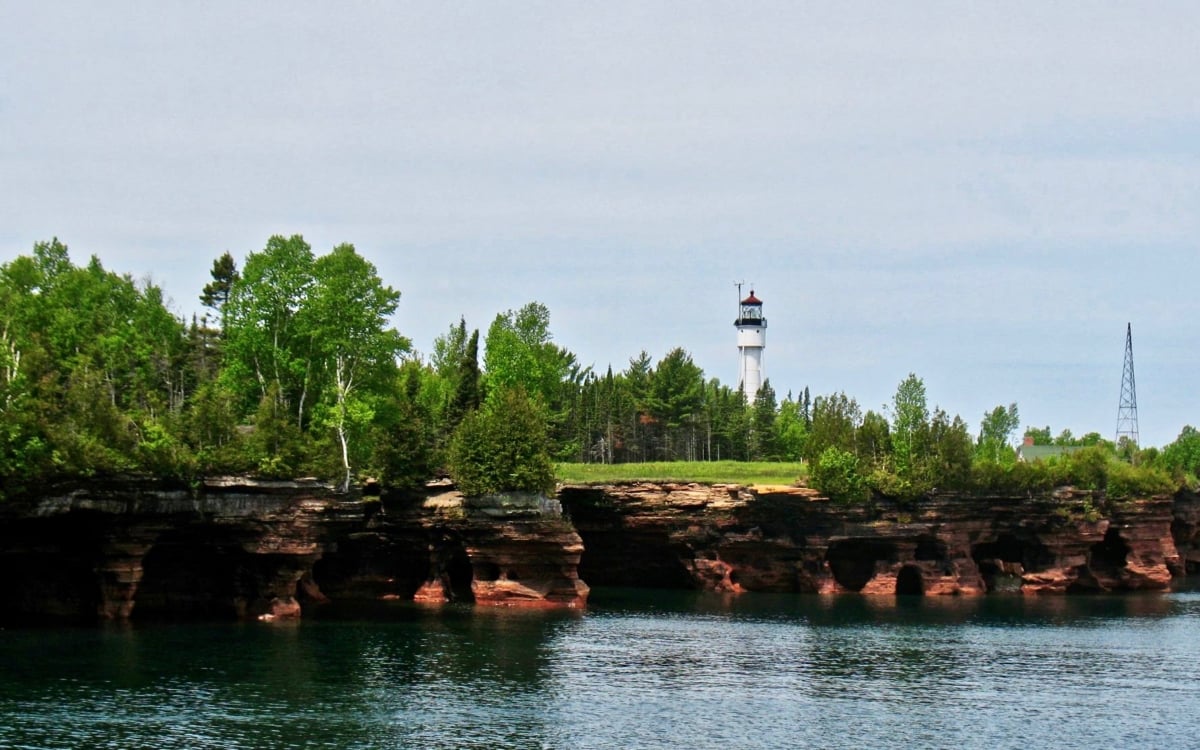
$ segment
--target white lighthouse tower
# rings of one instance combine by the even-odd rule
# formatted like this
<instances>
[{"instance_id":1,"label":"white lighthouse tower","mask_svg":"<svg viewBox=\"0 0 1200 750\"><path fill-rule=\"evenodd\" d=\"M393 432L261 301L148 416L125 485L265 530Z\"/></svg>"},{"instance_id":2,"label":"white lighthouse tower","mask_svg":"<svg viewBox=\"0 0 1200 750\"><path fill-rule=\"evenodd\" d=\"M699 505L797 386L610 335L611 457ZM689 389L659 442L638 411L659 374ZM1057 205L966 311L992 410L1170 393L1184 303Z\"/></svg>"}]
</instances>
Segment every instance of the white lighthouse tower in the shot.
<instances>
[{"instance_id":1,"label":"white lighthouse tower","mask_svg":"<svg viewBox=\"0 0 1200 750\"><path fill-rule=\"evenodd\" d=\"M739 384L749 402L754 400L764 380L763 367L763 353L767 323L762 310L763 302L756 297L752 288L748 297L740 300L738 317L735 321L739 354Z\"/></svg>"}]
</instances>

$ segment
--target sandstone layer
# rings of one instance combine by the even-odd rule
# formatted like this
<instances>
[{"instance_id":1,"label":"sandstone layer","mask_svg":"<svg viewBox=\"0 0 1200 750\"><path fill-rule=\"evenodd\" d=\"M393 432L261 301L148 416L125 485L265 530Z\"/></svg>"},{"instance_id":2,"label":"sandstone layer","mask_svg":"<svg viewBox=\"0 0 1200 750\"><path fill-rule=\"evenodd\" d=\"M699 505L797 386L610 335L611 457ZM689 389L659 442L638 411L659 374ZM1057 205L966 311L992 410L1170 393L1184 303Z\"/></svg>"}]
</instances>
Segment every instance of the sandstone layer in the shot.
<instances>
[{"instance_id":1,"label":"sandstone layer","mask_svg":"<svg viewBox=\"0 0 1200 750\"><path fill-rule=\"evenodd\" d=\"M558 494L586 545L580 574L594 585L654 585L728 592L754 591L887 594L966 595L998 591L1033 593L1162 589L1184 568L1171 531L1183 532L1173 498L1165 496L1106 505L1095 493L1064 489L1043 498L933 496L906 506L881 499L866 506L837 506L811 489L634 483L613 487L566 486ZM1200 518L1200 503L1191 503L1191 529L1193 543Z\"/></svg>"},{"instance_id":2,"label":"sandstone layer","mask_svg":"<svg viewBox=\"0 0 1200 750\"><path fill-rule=\"evenodd\" d=\"M804 488L638 483L610 486L564 486L553 499L529 494L465 499L449 485L432 486L417 494L340 494L314 481L275 482L220 477L195 485L120 478L48 489L37 498L0 504L0 563L8 574L0 594L0 620L28 617L105 618L155 617L287 619L319 606L401 600L435 606L458 600L484 606L580 608L587 603L589 585L683 588L735 593L748 591L877 594L971 595L995 592L1056 593L1166 589L1173 577L1200 570L1200 498L1193 492L1122 502L1067 488L1040 498L931 496L905 505L881 499L864 506L840 506Z\"/></svg>"},{"instance_id":3,"label":"sandstone layer","mask_svg":"<svg viewBox=\"0 0 1200 750\"><path fill-rule=\"evenodd\" d=\"M9 574L0 602L0 620L32 617L125 619L131 617L282 619L298 617L304 608L334 602L368 602L397 599L436 603L459 599L495 606L582 607L589 590L576 574L583 544L553 499L515 496L477 502L470 508L456 492L439 488L418 496L381 499L335 493L330 487L313 481L276 482L217 477L198 487L135 479L115 479L52 489L32 500L0 504L0 563Z\"/></svg>"}]
</instances>

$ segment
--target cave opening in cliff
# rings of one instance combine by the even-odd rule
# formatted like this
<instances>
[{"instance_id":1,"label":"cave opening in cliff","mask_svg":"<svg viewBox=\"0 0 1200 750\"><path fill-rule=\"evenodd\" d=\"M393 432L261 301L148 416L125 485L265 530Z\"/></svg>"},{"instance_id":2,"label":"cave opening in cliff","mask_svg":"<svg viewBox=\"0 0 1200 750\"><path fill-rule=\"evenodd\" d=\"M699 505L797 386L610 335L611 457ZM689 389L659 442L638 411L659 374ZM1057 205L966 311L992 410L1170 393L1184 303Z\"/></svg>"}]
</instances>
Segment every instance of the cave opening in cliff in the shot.
<instances>
[{"instance_id":1,"label":"cave opening in cliff","mask_svg":"<svg viewBox=\"0 0 1200 750\"><path fill-rule=\"evenodd\" d=\"M918 540L914 554L914 558L919 561L943 561L947 559L948 549L946 543L933 538L923 538Z\"/></svg>"},{"instance_id":2,"label":"cave opening in cliff","mask_svg":"<svg viewBox=\"0 0 1200 750\"><path fill-rule=\"evenodd\" d=\"M1056 559L1047 547L1034 539L1022 539L1011 533L999 534L993 541L978 543L972 546L972 557L979 569L987 592L1018 591L1022 584L1021 573L1042 571L1053 564Z\"/></svg>"},{"instance_id":3,"label":"cave opening in cliff","mask_svg":"<svg viewBox=\"0 0 1200 750\"><path fill-rule=\"evenodd\" d=\"M460 544L454 551L447 564L446 570L450 586L450 598L455 601L468 602L474 602L474 597L471 586L475 573L465 548Z\"/></svg>"},{"instance_id":4,"label":"cave opening in cliff","mask_svg":"<svg viewBox=\"0 0 1200 750\"><path fill-rule=\"evenodd\" d=\"M3 529L0 559L7 576L3 604L0 608L0 621L45 620L89 621L96 617L102 600L97 568L103 559L98 533L102 528L88 515L74 515L57 524L37 521L25 523L15 523Z\"/></svg>"},{"instance_id":5,"label":"cave opening in cliff","mask_svg":"<svg viewBox=\"0 0 1200 750\"><path fill-rule=\"evenodd\" d=\"M204 541L183 535L165 535L146 555L143 561L144 574L135 594L133 616L137 618L170 618L181 617L220 618L237 616L235 601L238 579L245 577L242 564L248 556L238 548Z\"/></svg>"},{"instance_id":6,"label":"cave opening in cliff","mask_svg":"<svg viewBox=\"0 0 1200 750\"><path fill-rule=\"evenodd\" d=\"M905 565L900 570L897 576L895 593L898 595L913 595L920 596L924 595L924 583L922 574L918 566L914 565Z\"/></svg>"},{"instance_id":7,"label":"cave opening in cliff","mask_svg":"<svg viewBox=\"0 0 1200 750\"><path fill-rule=\"evenodd\" d=\"M875 576L877 561L895 561L897 556L895 544L878 540L849 539L831 542L826 555L827 562L836 581L842 588L855 592L860 591Z\"/></svg>"},{"instance_id":8,"label":"cave opening in cliff","mask_svg":"<svg viewBox=\"0 0 1200 750\"><path fill-rule=\"evenodd\" d=\"M584 550L578 566L578 576L593 586L624 586L642 588L687 589L698 587L685 561L692 559L693 551L674 544L667 533L629 531L622 529L599 530L583 527L577 530L584 543Z\"/></svg>"},{"instance_id":9,"label":"cave opening in cliff","mask_svg":"<svg viewBox=\"0 0 1200 750\"><path fill-rule=\"evenodd\" d=\"M1119 530L1115 527L1109 526L1102 541L1095 544L1091 547L1090 565L1096 572L1114 574L1125 568L1130 548L1126 542L1121 538Z\"/></svg>"},{"instance_id":10,"label":"cave opening in cliff","mask_svg":"<svg viewBox=\"0 0 1200 750\"><path fill-rule=\"evenodd\" d=\"M483 561L473 564L473 574L475 579L484 582L493 582L499 580L501 571L498 565L491 562Z\"/></svg>"}]
</instances>

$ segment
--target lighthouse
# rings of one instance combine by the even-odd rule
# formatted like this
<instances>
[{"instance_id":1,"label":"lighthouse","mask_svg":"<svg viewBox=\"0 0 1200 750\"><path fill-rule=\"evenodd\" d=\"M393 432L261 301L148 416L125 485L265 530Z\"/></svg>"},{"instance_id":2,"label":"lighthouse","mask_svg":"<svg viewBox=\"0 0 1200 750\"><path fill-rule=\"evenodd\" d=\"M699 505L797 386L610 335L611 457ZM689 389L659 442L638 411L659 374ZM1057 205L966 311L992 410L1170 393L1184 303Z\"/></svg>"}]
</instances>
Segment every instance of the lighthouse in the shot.
<instances>
[{"instance_id":1,"label":"lighthouse","mask_svg":"<svg viewBox=\"0 0 1200 750\"><path fill-rule=\"evenodd\" d=\"M739 352L739 385L743 390L747 399L751 402L755 399L764 379L763 370L763 353L767 323L762 310L763 303L751 289L749 296L740 300L738 316L734 323L737 330L737 344Z\"/></svg>"}]
</instances>

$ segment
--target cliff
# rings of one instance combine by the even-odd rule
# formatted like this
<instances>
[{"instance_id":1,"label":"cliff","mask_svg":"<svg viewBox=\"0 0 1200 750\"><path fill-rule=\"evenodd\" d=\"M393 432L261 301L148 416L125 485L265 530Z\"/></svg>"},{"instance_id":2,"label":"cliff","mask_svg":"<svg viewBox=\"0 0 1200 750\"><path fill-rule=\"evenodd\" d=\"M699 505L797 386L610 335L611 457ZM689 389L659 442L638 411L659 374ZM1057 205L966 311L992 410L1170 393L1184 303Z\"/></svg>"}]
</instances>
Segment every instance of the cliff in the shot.
<instances>
[{"instance_id":1,"label":"cliff","mask_svg":"<svg viewBox=\"0 0 1200 750\"><path fill-rule=\"evenodd\" d=\"M0 564L7 573L0 594L0 619L43 617L122 619L130 617L203 617L276 619L298 617L305 606L325 603L406 599L437 603L459 598L493 606L580 607L589 591L575 572L583 550L580 538L563 518L557 501L529 496L507 496L467 503L455 492L435 489L416 498L374 498L337 494L330 487L313 481L276 482L217 477L195 487L139 479L115 479L50 489L37 499L0 505Z\"/></svg>"},{"instance_id":2,"label":"cliff","mask_svg":"<svg viewBox=\"0 0 1200 750\"><path fill-rule=\"evenodd\" d=\"M584 607L592 585L687 588L736 593L748 591L941 595L946 594L1099 592L1164 589L1173 576L1200 570L1200 497L1190 492L1113 504L1092 493L1065 489L1047 497L930 497L907 507L884 501L872 506L841 506L802 488L640 483L611 486L564 486L555 499L523 494L466 499L447 485L414 495L348 496L312 481L274 482L216 477L194 487L132 478L48 488L38 498L0 505L0 619L31 617L107 618L152 617L288 618L325 603L406 600L435 604L458 600L485 606Z\"/></svg>"},{"instance_id":3,"label":"cliff","mask_svg":"<svg viewBox=\"0 0 1200 750\"><path fill-rule=\"evenodd\" d=\"M655 585L731 592L754 591L939 595L1015 591L1028 593L1162 589L1185 568L1172 534L1190 535L1194 551L1200 520L1200 504L1193 495L1184 503L1190 527L1176 517L1176 500L1166 496L1106 505L1096 494L1065 489L1043 498L930 497L907 508L886 501L873 506L840 506L807 489L636 483L612 487L567 486L558 493L587 547L579 573L594 585Z\"/></svg>"}]
</instances>

